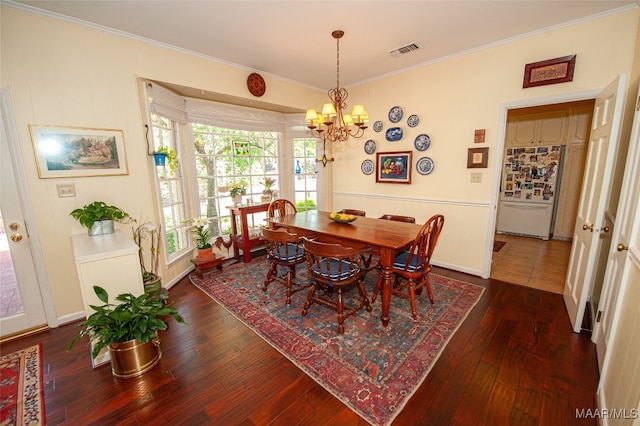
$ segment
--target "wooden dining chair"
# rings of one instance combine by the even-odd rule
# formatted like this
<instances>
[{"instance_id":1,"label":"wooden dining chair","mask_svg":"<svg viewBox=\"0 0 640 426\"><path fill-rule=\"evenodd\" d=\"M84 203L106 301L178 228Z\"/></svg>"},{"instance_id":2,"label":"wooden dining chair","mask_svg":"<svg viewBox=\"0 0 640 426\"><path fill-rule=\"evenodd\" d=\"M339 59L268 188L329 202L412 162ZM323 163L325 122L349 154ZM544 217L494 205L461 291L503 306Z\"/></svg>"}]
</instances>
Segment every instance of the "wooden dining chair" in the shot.
<instances>
[{"instance_id":1,"label":"wooden dining chair","mask_svg":"<svg viewBox=\"0 0 640 426\"><path fill-rule=\"evenodd\" d=\"M392 295L396 295L410 299L413 320L417 320L416 295L421 293L423 286L427 289L430 302L434 304L434 298L428 275L431 270L431 258L444 223L444 215L437 214L431 217L422 227L409 250L401 253L396 256L392 270L394 277L394 283L391 291ZM382 285L382 275L380 275L371 301L374 302Z\"/></svg>"},{"instance_id":2,"label":"wooden dining chair","mask_svg":"<svg viewBox=\"0 0 640 426\"><path fill-rule=\"evenodd\" d=\"M361 250L337 244L323 242L303 237L303 246L305 250L309 275L313 280L302 313L303 317L307 315L309 309L314 302L333 308L337 311L338 333L344 334L344 319L354 314L364 307L370 313L372 309L363 282L365 270L362 264ZM359 290L360 299L357 304L345 304L343 297L343 291L355 287ZM326 290L323 294L319 294L318 289Z\"/></svg>"},{"instance_id":3,"label":"wooden dining chair","mask_svg":"<svg viewBox=\"0 0 640 426\"><path fill-rule=\"evenodd\" d=\"M411 223L415 223L416 221L414 217L410 216L396 215L389 214L385 214L381 216L380 215L379 219L389 220L396 221Z\"/></svg>"},{"instance_id":4,"label":"wooden dining chair","mask_svg":"<svg viewBox=\"0 0 640 426\"><path fill-rule=\"evenodd\" d=\"M269 219L274 217L278 217L291 214L296 214L297 210L296 206L290 201L286 199L276 199L270 203L267 212L267 218Z\"/></svg>"},{"instance_id":5,"label":"wooden dining chair","mask_svg":"<svg viewBox=\"0 0 640 426\"><path fill-rule=\"evenodd\" d=\"M300 238L296 234L288 232L285 228L274 229L266 228L262 228L262 233L265 243L267 254L267 259L270 265L265 278L262 290L266 292L269 285L273 282L278 282L285 285L286 291L286 304L290 306L292 293L303 289L309 287L309 285L300 285L294 284L294 279L296 275L296 266L305 262L304 249ZM286 274L282 275L278 275L278 265L287 269Z\"/></svg>"},{"instance_id":6,"label":"wooden dining chair","mask_svg":"<svg viewBox=\"0 0 640 426\"><path fill-rule=\"evenodd\" d=\"M380 215L379 219L396 221L411 223L415 223L415 218L410 216L396 215L389 214L385 214L381 216ZM372 255L371 254L365 262L366 267L368 271L378 268L376 259L378 258ZM375 301L376 295L375 293L371 301Z\"/></svg>"},{"instance_id":7,"label":"wooden dining chair","mask_svg":"<svg viewBox=\"0 0 640 426\"><path fill-rule=\"evenodd\" d=\"M343 209L338 212L344 214L349 214L357 216L365 217L366 216L366 212L362 210L352 209Z\"/></svg>"}]
</instances>

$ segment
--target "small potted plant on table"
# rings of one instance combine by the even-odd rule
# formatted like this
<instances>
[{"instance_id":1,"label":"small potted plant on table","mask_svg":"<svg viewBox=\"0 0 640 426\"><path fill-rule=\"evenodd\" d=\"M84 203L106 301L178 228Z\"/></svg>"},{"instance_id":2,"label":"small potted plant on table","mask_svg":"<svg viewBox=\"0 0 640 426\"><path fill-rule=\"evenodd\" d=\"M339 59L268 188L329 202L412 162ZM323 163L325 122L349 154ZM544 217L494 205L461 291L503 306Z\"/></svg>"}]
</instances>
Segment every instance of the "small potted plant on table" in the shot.
<instances>
[{"instance_id":1,"label":"small potted plant on table","mask_svg":"<svg viewBox=\"0 0 640 426\"><path fill-rule=\"evenodd\" d=\"M273 194L273 185L275 184L276 180L275 178L271 177L266 177L263 182L263 184L265 188L262 194L261 200L264 202L268 202L272 200Z\"/></svg>"},{"instance_id":2,"label":"small potted plant on table","mask_svg":"<svg viewBox=\"0 0 640 426\"><path fill-rule=\"evenodd\" d=\"M234 204L241 204L242 200L242 196L246 195L247 185L243 180L239 182L233 183L230 186L230 190L229 192L231 197Z\"/></svg>"},{"instance_id":3,"label":"small potted plant on table","mask_svg":"<svg viewBox=\"0 0 640 426\"><path fill-rule=\"evenodd\" d=\"M113 222L116 221L122 223L127 223L132 221L130 215L120 208L112 205L108 205L104 202L100 201L95 201L80 208L73 210L70 214L74 219L78 220L80 224L88 229L88 235L92 236L106 234L114 233Z\"/></svg>"}]
</instances>

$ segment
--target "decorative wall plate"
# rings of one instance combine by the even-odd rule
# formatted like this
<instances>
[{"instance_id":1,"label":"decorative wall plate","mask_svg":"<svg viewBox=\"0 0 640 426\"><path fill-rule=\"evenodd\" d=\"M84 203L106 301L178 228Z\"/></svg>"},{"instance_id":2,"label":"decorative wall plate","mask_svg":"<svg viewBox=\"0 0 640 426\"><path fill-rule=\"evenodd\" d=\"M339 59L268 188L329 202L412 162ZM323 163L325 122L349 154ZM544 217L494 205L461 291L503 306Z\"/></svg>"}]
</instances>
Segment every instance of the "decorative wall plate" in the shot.
<instances>
[{"instance_id":1,"label":"decorative wall plate","mask_svg":"<svg viewBox=\"0 0 640 426\"><path fill-rule=\"evenodd\" d=\"M418 161L416 165L416 168L420 174L424 175L428 175L432 172L434 168L434 164L433 160L429 157L423 157L418 160Z\"/></svg>"},{"instance_id":2,"label":"decorative wall plate","mask_svg":"<svg viewBox=\"0 0 640 426\"><path fill-rule=\"evenodd\" d=\"M364 149L365 153L369 154L373 154L375 152L376 148L376 142L372 140L367 140L364 145Z\"/></svg>"},{"instance_id":3,"label":"decorative wall plate","mask_svg":"<svg viewBox=\"0 0 640 426\"><path fill-rule=\"evenodd\" d=\"M421 134L416 137L414 144L415 148L419 151L424 151L428 149L431 143L431 141L429 135L425 134Z\"/></svg>"},{"instance_id":4,"label":"decorative wall plate","mask_svg":"<svg viewBox=\"0 0 640 426\"><path fill-rule=\"evenodd\" d=\"M252 73L248 76L247 83L247 87L251 94L257 97L261 97L265 93L266 89L266 84L263 78L260 74L256 73Z\"/></svg>"},{"instance_id":5,"label":"decorative wall plate","mask_svg":"<svg viewBox=\"0 0 640 426\"><path fill-rule=\"evenodd\" d=\"M419 123L420 120L418 116L414 114L408 117L407 122L408 126L414 128L412 127L416 127Z\"/></svg>"},{"instance_id":6,"label":"decorative wall plate","mask_svg":"<svg viewBox=\"0 0 640 426\"><path fill-rule=\"evenodd\" d=\"M395 106L390 109L388 116L389 120L393 123L397 123L401 120L403 116L403 112L402 108L398 106Z\"/></svg>"},{"instance_id":7,"label":"decorative wall plate","mask_svg":"<svg viewBox=\"0 0 640 426\"><path fill-rule=\"evenodd\" d=\"M374 131L376 132L380 132L382 130L383 126L383 125L382 121L376 121L373 126Z\"/></svg>"},{"instance_id":8,"label":"decorative wall plate","mask_svg":"<svg viewBox=\"0 0 640 426\"><path fill-rule=\"evenodd\" d=\"M386 132L386 140L391 142L398 141L403 138L403 132L402 128L398 127L391 127L393 128L389 128Z\"/></svg>"},{"instance_id":9,"label":"decorative wall plate","mask_svg":"<svg viewBox=\"0 0 640 426\"><path fill-rule=\"evenodd\" d=\"M367 159L362 162L361 166L361 170L365 175L369 175L373 173L374 169L374 164L372 160Z\"/></svg>"}]
</instances>

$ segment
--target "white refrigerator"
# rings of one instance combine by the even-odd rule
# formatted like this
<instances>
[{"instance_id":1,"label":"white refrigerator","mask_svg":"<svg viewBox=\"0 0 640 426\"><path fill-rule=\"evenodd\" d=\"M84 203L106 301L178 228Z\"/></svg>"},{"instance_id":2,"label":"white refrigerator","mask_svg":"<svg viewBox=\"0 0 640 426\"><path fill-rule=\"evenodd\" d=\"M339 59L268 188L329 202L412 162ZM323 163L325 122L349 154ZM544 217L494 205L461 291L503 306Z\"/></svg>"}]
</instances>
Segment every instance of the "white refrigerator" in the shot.
<instances>
[{"instance_id":1,"label":"white refrigerator","mask_svg":"<svg viewBox=\"0 0 640 426\"><path fill-rule=\"evenodd\" d=\"M560 145L521 147L508 148L504 159L498 217L497 232L535 237L548 240L552 234L552 229L555 213L555 202L559 187L564 147Z\"/></svg>"}]
</instances>

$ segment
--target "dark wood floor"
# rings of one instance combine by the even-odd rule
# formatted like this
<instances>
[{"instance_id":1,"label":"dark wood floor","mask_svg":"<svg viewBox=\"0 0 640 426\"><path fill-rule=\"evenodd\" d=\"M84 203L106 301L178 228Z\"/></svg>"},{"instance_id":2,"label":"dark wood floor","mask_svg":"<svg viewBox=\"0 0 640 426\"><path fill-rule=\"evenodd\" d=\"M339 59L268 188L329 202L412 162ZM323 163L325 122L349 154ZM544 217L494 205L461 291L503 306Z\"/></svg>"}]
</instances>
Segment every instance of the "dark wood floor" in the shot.
<instances>
[{"instance_id":1,"label":"dark wood floor","mask_svg":"<svg viewBox=\"0 0 640 426\"><path fill-rule=\"evenodd\" d=\"M48 425L176 424L259 425L324 425L328 424L367 425L364 421L221 307L185 279L171 289L170 296L188 324L178 324L170 318L170 329L160 335L164 354L158 366L140 378L124 380L113 379L108 365L92 370L87 347L78 344L69 354L65 348L77 329L73 324L1 344L0 352L5 353L39 342L43 345L46 416ZM576 420L576 409L594 409L598 372L594 345L587 336L573 333L560 295L492 280L485 280L437 268L434 272L486 286L485 294L447 346L427 378L394 422L398 425L551 425L596 424L594 420Z\"/></svg>"}]
</instances>

